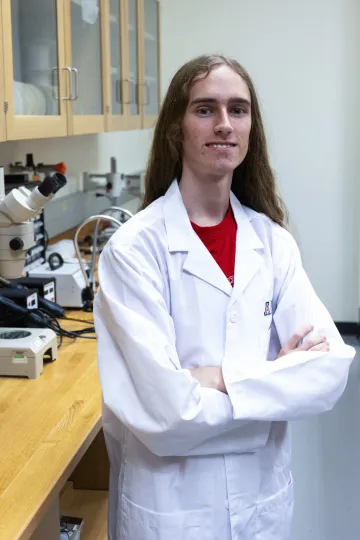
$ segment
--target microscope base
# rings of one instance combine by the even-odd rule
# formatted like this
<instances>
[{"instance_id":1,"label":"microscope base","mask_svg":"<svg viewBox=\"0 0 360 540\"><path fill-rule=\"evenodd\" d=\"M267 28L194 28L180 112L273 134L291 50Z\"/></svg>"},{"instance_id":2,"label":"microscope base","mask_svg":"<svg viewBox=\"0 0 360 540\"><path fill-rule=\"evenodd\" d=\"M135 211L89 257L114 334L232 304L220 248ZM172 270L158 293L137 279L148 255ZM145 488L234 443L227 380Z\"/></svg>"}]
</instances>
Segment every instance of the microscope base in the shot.
<instances>
[{"instance_id":1,"label":"microscope base","mask_svg":"<svg viewBox=\"0 0 360 540\"><path fill-rule=\"evenodd\" d=\"M44 357L48 358L49 354L52 362L57 358L57 346L56 335L51 329L39 328L0 328L0 376L4 376L38 378L43 371Z\"/></svg>"}]
</instances>

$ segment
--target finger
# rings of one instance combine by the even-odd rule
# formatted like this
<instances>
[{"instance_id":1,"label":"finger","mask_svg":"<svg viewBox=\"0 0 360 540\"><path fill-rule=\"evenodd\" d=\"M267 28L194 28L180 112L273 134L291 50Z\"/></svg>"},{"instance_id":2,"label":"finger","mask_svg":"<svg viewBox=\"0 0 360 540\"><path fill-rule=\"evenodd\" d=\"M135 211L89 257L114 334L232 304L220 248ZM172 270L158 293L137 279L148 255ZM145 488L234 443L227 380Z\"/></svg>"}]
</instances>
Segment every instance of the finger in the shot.
<instances>
[{"instance_id":1,"label":"finger","mask_svg":"<svg viewBox=\"0 0 360 540\"><path fill-rule=\"evenodd\" d=\"M300 341L313 330L313 326L311 325L307 325L300 328L293 334L288 342L284 348L286 350L292 350L296 348L299 342Z\"/></svg>"},{"instance_id":2,"label":"finger","mask_svg":"<svg viewBox=\"0 0 360 540\"><path fill-rule=\"evenodd\" d=\"M314 337L307 339L305 339L302 345L302 346L306 347L302 350L308 350L317 345L327 342L327 340L326 336L314 336Z\"/></svg>"},{"instance_id":3,"label":"finger","mask_svg":"<svg viewBox=\"0 0 360 540\"><path fill-rule=\"evenodd\" d=\"M319 344L314 346L307 350L312 351L318 351L329 352L330 350L330 344L326 342L327 343Z\"/></svg>"}]
</instances>

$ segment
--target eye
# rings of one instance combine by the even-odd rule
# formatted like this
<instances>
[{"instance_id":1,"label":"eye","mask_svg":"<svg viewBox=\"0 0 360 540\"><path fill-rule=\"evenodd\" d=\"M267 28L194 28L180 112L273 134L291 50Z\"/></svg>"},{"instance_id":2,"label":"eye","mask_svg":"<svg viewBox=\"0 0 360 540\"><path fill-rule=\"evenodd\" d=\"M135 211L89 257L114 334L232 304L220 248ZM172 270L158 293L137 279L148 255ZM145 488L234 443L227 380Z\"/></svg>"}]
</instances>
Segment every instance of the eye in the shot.
<instances>
[{"instance_id":1,"label":"eye","mask_svg":"<svg viewBox=\"0 0 360 540\"><path fill-rule=\"evenodd\" d=\"M244 108L240 106L236 106L232 108L231 112L236 115L239 116L240 116L247 113L247 110Z\"/></svg>"},{"instance_id":2,"label":"eye","mask_svg":"<svg viewBox=\"0 0 360 540\"><path fill-rule=\"evenodd\" d=\"M204 117L204 116L208 116L210 115L212 111L207 107L202 107L198 108L197 111L196 111L198 115Z\"/></svg>"}]
</instances>

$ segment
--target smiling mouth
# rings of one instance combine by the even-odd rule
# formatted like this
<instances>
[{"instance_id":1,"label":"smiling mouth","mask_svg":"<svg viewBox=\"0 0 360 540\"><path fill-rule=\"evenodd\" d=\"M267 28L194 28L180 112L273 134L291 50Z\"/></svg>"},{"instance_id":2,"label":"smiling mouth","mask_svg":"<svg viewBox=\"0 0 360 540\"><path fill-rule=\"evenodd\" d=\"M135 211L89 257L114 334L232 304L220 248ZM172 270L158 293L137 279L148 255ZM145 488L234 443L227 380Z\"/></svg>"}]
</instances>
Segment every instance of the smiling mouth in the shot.
<instances>
[{"instance_id":1,"label":"smiling mouth","mask_svg":"<svg viewBox=\"0 0 360 540\"><path fill-rule=\"evenodd\" d=\"M229 149L233 148L237 146L235 143L209 143L205 145L209 148L222 149Z\"/></svg>"}]
</instances>

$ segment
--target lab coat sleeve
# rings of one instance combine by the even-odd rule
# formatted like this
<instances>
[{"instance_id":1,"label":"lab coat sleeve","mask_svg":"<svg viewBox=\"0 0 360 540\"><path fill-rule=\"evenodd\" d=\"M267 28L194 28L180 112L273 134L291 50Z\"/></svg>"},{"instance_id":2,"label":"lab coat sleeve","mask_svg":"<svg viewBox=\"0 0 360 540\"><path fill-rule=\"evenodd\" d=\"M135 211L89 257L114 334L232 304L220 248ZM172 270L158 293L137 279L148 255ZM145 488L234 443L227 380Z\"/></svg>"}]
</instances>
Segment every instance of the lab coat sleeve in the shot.
<instances>
[{"instance_id":1,"label":"lab coat sleeve","mask_svg":"<svg viewBox=\"0 0 360 540\"><path fill-rule=\"evenodd\" d=\"M150 251L144 255L144 250L124 246L120 250L109 241L100 258L99 269L100 289L95 299L94 314L98 345L98 362L104 405L124 425L153 453L162 456L174 456L237 453L253 451L266 443L270 427L269 423L234 419L232 407L228 396L216 390L201 387L188 370L181 368L176 349L174 327L164 299L162 277L156 262Z\"/></svg>"},{"instance_id":2,"label":"lab coat sleeve","mask_svg":"<svg viewBox=\"0 0 360 540\"><path fill-rule=\"evenodd\" d=\"M255 368L240 372L233 364L223 363L223 372L226 385L234 410L234 418L280 421L299 419L331 410L341 396L346 386L349 368L356 351L344 343L329 313L316 294L303 268L298 248L292 236L284 230L275 229L273 245L274 281L273 316L276 329L281 345L284 346L299 327L310 324L314 326L313 335L326 335L331 345L329 353L309 352L295 352L274 361L257 364Z\"/></svg>"}]
</instances>

